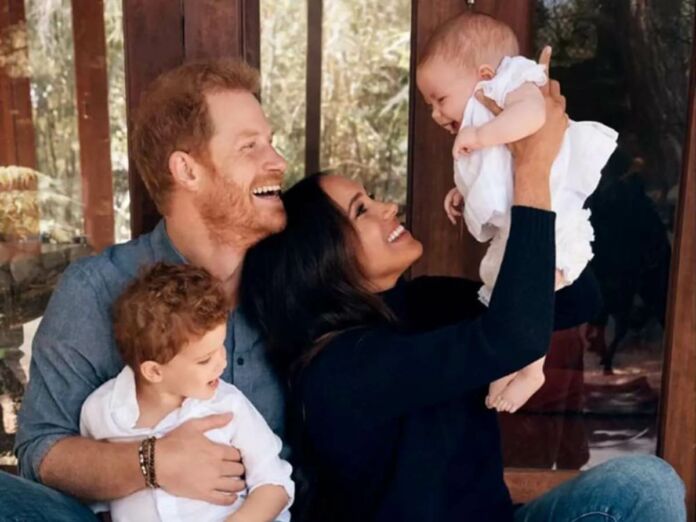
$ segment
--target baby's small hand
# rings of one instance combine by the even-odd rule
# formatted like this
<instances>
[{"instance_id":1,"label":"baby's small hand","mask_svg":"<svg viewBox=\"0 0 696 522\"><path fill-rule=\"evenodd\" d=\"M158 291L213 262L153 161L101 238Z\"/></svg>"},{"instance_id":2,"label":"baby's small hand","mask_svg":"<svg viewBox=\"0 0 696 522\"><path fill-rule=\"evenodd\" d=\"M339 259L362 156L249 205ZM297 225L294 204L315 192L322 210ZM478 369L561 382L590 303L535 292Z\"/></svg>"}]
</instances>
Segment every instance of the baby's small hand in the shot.
<instances>
[{"instance_id":1,"label":"baby's small hand","mask_svg":"<svg viewBox=\"0 0 696 522\"><path fill-rule=\"evenodd\" d=\"M468 126L461 129L458 133L453 146L452 153L455 160L462 154L468 154L477 149L482 148L482 142L481 144L479 133L477 128L472 126Z\"/></svg>"},{"instance_id":2,"label":"baby's small hand","mask_svg":"<svg viewBox=\"0 0 696 522\"><path fill-rule=\"evenodd\" d=\"M449 191L444 200L444 208L448 218L453 223L451 224L456 225L456 218L462 216L462 207L464 202L463 197L456 187Z\"/></svg>"}]
</instances>

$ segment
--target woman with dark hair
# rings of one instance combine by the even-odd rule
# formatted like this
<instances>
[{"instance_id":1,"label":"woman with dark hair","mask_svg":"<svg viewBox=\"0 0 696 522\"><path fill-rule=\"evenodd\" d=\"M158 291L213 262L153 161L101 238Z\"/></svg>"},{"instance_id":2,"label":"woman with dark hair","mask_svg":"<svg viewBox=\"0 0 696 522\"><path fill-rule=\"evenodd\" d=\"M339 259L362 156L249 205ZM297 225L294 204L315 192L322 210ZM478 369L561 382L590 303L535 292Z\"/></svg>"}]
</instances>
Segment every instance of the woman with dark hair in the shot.
<instances>
[{"instance_id":1,"label":"woman with dark hair","mask_svg":"<svg viewBox=\"0 0 696 522\"><path fill-rule=\"evenodd\" d=\"M247 254L242 279L242 307L266 336L272 357L290 385L291 444L304 474L309 474L313 503L298 519L332 522L345 521L570 521L575 520L684 521L683 488L674 471L664 462L652 457L621 459L599 466L516 511L505 486L496 414L483 403L489 383L545 355L554 325L554 214L550 212L549 175L566 124L565 103L554 81L547 97L547 123L538 133L510 146L515 160L515 205L506 253L489 308L482 307L476 297L479 284L457 278L425 277L404 283L400 277L421 255L422 247L396 219L397 206L372 199L359 183L338 176L316 175L300 181L283 196L288 219L285 231L264 240ZM588 320L596 306L596 291L586 274L572 286L556 293L555 327L563 328Z\"/></svg>"}]
</instances>

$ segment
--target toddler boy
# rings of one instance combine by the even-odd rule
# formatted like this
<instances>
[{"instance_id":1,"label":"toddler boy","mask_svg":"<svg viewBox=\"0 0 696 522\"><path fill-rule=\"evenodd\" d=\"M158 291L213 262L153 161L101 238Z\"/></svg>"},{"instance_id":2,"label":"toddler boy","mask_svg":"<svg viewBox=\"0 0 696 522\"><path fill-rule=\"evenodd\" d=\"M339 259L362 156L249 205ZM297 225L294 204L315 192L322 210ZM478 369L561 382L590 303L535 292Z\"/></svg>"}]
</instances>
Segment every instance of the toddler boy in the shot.
<instances>
[{"instance_id":1,"label":"toddler boy","mask_svg":"<svg viewBox=\"0 0 696 522\"><path fill-rule=\"evenodd\" d=\"M130 284L114 305L114 332L120 354L126 365L119 375L105 383L91 394L83 404L80 421L81 434L98 440L125 441L142 440L139 453L141 468L147 488L108 504L114 522L187 521L223 521L232 522L290 520L288 508L294 496L294 485L291 479L291 466L279 456L282 444L250 402L236 387L219 379L227 363L224 343L230 305L221 285L206 270L188 265L172 265L157 263ZM220 413L233 413L233 419L226 427L207 432L206 436L215 442L236 447L240 452L245 466L248 494L241 495L232 506L222 506L175 496L159 488L156 478L156 440L188 420Z\"/></svg>"}]
</instances>

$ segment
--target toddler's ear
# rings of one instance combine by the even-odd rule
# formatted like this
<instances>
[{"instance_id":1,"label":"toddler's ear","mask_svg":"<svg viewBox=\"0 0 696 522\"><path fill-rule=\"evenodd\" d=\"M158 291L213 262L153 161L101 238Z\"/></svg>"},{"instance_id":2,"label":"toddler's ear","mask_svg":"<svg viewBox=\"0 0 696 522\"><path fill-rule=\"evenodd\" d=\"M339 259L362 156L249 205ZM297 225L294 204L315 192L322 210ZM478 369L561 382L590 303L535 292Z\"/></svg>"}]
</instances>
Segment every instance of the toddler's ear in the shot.
<instances>
[{"instance_id":1,"label":"toddler's ear","mask_svg":"<svg viewBox=\"0 0 696 522\"><path fill-rule=\"evenodd\" d=\"M482 64L479 68L478 72L480 80L488 80L492 79L495 75L495 71L491 65L487 64Z\"/></svg>"},{"instance_id":2,"label":"toddler's ear","mask_svg":"<svg viewBox=\"0 0 696 522\"><path fill-rule=\"evenodd\" d=\"M147 360L141 363L139 368L141 376L145 379L151 383L158 383L162 381L162 370L161 365L154 361Z\"/></svg>"}]
</instances>

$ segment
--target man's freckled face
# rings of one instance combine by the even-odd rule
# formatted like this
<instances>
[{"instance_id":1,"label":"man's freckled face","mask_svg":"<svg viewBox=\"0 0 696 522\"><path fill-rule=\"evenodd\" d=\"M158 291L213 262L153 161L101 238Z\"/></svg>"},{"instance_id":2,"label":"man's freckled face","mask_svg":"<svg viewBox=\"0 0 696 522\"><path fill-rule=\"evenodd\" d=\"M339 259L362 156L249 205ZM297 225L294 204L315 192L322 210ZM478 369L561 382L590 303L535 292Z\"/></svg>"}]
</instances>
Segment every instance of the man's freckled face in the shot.
<instances>
[{"instance_id":1,"label":"man's freckled face","mask_svg":"<svg viewBox=\"0 0 696 522\"><path fill-rule=\"evenodd\" d=\"M474 89L479 80L476 70L467 70L460 65L448 62L444 58L434 57L418 68L417 73L417 85L426 102L432 109L431 115L434 121L450 133L455 134L459 129L464 110L469 99L474 93Z\"/></svg>"}]
</instances>

